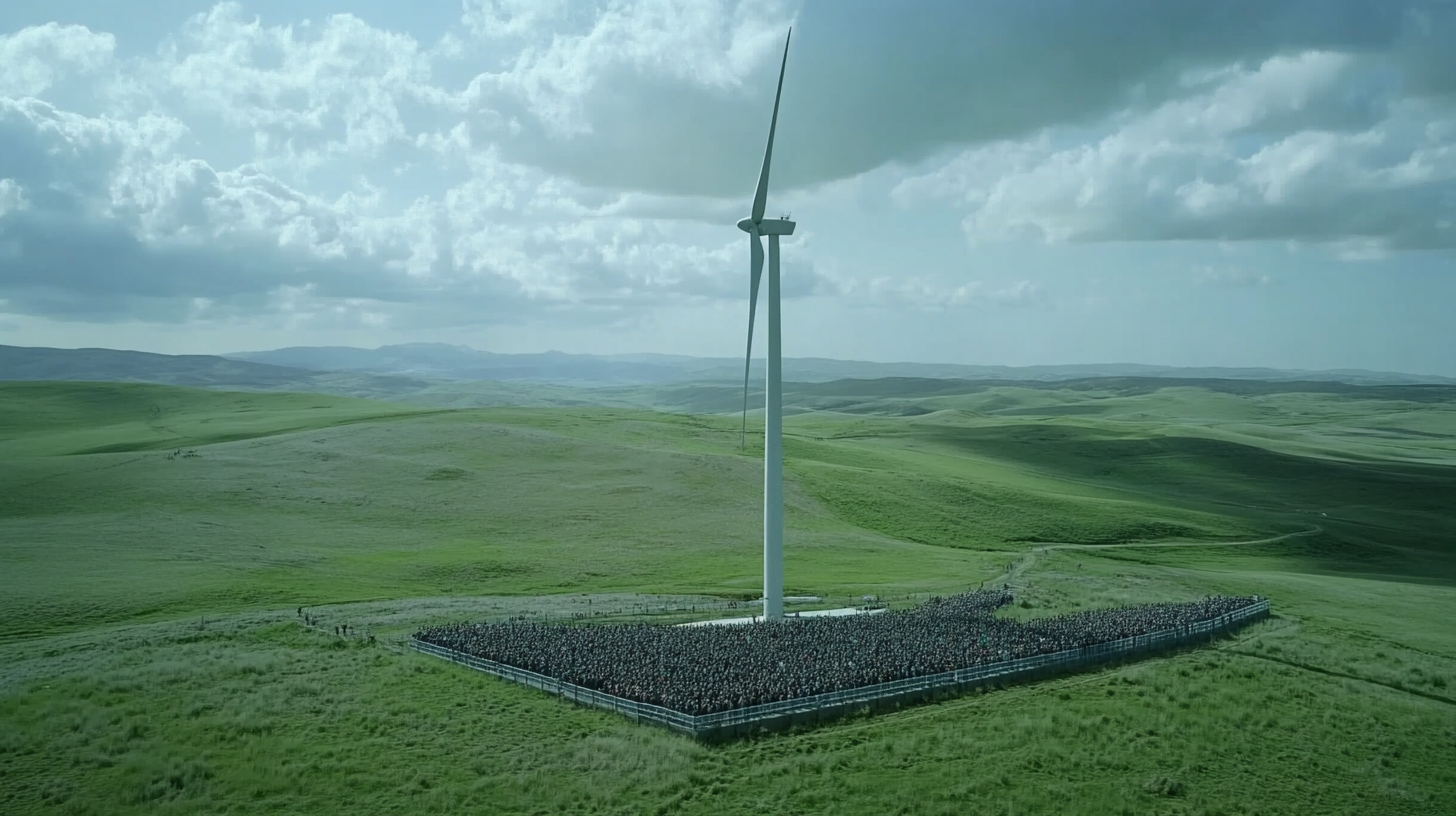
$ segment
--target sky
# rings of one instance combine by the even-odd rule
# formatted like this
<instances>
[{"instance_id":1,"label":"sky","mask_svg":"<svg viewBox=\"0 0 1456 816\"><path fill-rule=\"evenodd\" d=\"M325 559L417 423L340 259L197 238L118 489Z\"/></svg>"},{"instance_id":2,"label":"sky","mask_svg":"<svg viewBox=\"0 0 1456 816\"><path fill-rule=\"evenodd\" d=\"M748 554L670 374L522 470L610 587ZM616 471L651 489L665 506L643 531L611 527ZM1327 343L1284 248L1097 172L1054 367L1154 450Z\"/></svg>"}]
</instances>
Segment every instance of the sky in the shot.
<instances>
[{"instance_id":1,"label":"sky","mask_svg":"<svg viewBox=\"0 0 1456 816\"><path fill-rule=\"evenodd\" d=\"M0 4L0 344L218 353L292 346L445 342L498 352L660 353L740 356L747 324L748 240L734 223L748 212L762 157L786 33L793 26L769 194L769 214L791 213L799 228L783 245L785 356L999 365L1095 363L1373 369L1456 376L1456 1L1380 0L435 0L52 1Z\"/></svg>"}]
</instances>

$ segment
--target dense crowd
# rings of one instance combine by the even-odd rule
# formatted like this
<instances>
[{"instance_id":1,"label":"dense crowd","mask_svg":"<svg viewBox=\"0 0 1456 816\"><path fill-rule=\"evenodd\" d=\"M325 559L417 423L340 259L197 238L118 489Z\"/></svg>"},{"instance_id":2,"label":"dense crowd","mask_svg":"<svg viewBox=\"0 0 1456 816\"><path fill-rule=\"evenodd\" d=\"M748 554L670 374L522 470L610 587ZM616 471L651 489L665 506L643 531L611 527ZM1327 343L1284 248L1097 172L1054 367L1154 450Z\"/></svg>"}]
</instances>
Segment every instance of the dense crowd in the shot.
<instances>
[{"instance_id":1,"label":"dense crowd","mask_svg":"<svg viewBox=\"0 0 1456 816\"><path fill-rule=\"evenodd\" d=\"M652 624L567 625L516 621L438 626L416 633L416 639L618 696L691 714L703 714L1082 647L1161 630L1182 628L1250 605L1254 598L1217 596L1190 603L1164 603L1095 610L1020 622L991 614L1013 599L1005 590L985 590L935 598L913 609L837 617L817 617L734 625L702 626L667 626Z\"/></svg>"}]
</instances>

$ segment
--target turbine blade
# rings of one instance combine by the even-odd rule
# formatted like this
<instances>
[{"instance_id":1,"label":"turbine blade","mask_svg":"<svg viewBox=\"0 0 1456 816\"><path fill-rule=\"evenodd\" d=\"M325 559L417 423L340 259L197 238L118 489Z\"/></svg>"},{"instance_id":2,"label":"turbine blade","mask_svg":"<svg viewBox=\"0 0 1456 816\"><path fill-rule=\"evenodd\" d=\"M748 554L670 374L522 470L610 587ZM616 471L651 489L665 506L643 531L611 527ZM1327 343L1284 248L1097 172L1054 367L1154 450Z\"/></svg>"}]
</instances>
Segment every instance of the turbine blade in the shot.
<instances>
[{"instance_id":1,"label":"turbine blade","mask_svg":"<svg viewBox=\"0 0 1456 816\"><path fill-rule=\"evenodd\" d=\"M766 200L773 144L789 45L792 31L790 30L786 42L776 94L771 123L765 154L756 190L751 215L754 222L762 221L766 206Z\"/></svg>"},{"instance_id":2,"label":"turbine blade","mask_svg":"<svg viewBox=\"0 0 1456 816\"><path fill-rule=\"evenodd\" d=\"M748 391L751 360L751 351L756 312L756 306L760 285L764 259L764 255L761 238L756 229L750 234L751 258L750 303L745 363L741 441L741 446L746 449L746 415L748 403Z\"/></svg>"}]
</instances>

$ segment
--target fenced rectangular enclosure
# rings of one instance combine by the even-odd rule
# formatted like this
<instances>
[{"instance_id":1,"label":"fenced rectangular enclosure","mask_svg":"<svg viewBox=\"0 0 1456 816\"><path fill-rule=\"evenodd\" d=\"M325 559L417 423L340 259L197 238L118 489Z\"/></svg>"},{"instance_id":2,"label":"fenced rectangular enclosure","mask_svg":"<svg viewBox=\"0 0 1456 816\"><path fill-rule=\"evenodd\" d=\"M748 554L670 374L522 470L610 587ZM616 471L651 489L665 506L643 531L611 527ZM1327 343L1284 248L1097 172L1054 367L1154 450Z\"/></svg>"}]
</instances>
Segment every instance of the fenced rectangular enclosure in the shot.
<instances>
[{"instance_id":1,"label":"fenced rectangular enclosure","mask_svg":"<svg viewBox=\"0 0 1456 816\"><path fill-rule=\"evenodd\" d=\"M885 708L961 693L973 689L1040 678L1210 639L1269 615L1269 600L1263 599L1218 617L1180 627L1085 647L758 705L699 715L693 715L596 691L551 677L460 652L411 638L411 646L416 650L562 697L576 703L614 711L637 722L657 725L702 740L721 740L758 730L771 730L832 718L856 711Z\"/></svg>"}]
</instances>

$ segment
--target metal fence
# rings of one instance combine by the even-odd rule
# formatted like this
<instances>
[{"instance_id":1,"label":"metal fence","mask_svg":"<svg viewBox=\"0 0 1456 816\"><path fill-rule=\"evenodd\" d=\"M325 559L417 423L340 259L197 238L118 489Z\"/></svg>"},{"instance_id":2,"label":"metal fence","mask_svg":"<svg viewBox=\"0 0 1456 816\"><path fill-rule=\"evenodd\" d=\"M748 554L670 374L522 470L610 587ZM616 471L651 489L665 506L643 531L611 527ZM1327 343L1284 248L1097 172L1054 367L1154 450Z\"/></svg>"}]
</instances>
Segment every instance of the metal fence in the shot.
<instances>
[{"instance_id":1,"label":"metal fence","mask_svg":"<svg viewBox=\"0 0 1456 816\"><path fill-rule=\"evenodd\" d=\"M596 691L557 679L413 639L410 644L416 650L568 699L574 702L615 711L635 721L654 724L700 739L725 738L759 729L773 729L823 719L858 710L887 707L993 685L999 685L1056 674L1207 639L1269 615L1269 600L1263 598L1250 605L1213 619L1186 626L1080 648L832 692L701 715L693 715Z\"/></svg>"}]
</instances>

